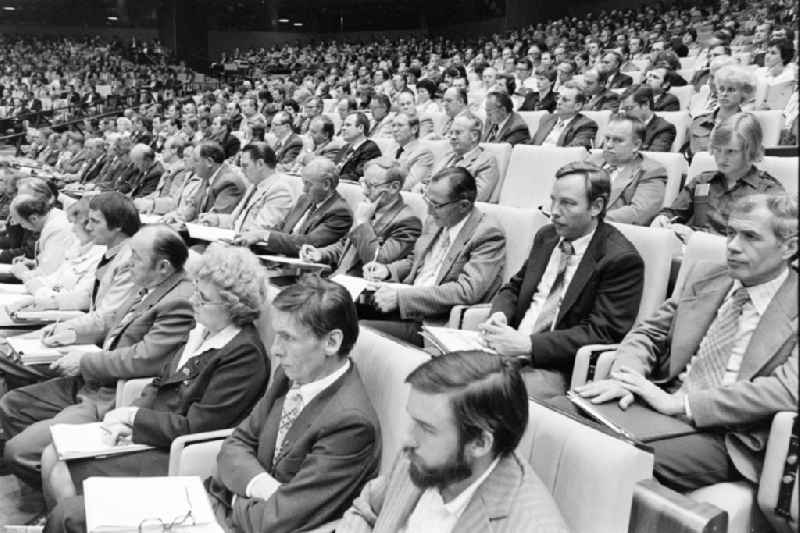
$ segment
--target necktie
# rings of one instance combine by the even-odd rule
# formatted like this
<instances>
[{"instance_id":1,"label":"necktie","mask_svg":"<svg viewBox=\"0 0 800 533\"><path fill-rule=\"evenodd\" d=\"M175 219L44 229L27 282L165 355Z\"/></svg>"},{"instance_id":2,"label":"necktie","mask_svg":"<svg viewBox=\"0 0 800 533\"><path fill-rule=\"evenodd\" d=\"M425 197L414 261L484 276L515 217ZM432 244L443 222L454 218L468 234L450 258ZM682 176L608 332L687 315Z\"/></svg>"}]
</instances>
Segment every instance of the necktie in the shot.
<instances>
[{"instance_id":1,"label":"necktie","mask_svg":"<svg viewBox=\"0 0 800 533\"><path fill-rule=\"evenodd\" d=\"M99 288L101 279L104 274L105 269L104 268L113 258L103 255L96 268L95 273L95 280L92 292L91 305L93 310L96 306L96 298Z\"/></svg>"},{"instance_id":2,"label":"necktie","mask_svg":"<svg viewBox=\"0 0 800 533\"><path fill-rule=\"evenodd\" d=\"M487 133L486 140L486 142L493 142L496 134L497 132L497 125L493 124Z\"/></svg>"},{"instance_id":3,"label":"necktie","mask_svg":"<svg viewBox=\"0 0 800 533\"><path fill-rule=\"evenodd\" d=\"M728 361L730 357L744 304L750 299L746 289L742 287L735 291L730 299L724 303L708 330L700 345L698 352L686 374L682 388L687 392L717 387L722 383Z\"/></svg>"},{"instance_id":4,"label":"necktie","mask_svg":"<svg viewBox=\"0 0 800 533\"><path fill-rule=\"evenodd\" d=\"M144 287L137 292L127 311L106 337L103 347L104 350L109 350L113 349L121 333L135 318L138 313L138 306L142 301L148 292Z\"/></svg>"},{"instance_id":5,"label":"necktie","mask_svg":"<svg viewBox=\"0 0 800 533\"><path fill-rule=\"evenodd\" d=\"M301 412L303 407L303 399L300 393L298 385L293 385L285 397L283 405L274 449L273 460L273 468L281 454L282 448L286 435Z\"/></svg>"},{"instance_id":6,"label":"necktie","mask_svg":"<svg viewBox=\"0 0 800 533\"><path fill-rule=\"evenodd\" d=\"M405 150L404 147L401 147L397 149L395 158L398 160L404 151Z\"/></svg>"},{"instance_id":7,"label":"necktie","mask_svg":"<svg viewBox=\"0 0 800 533\"><path fill-rule=\"evenodd\" d=\"M562 241L559 244L560 255L557 274L554 280L547 297L537 318L534 324L533 333L539 333L550 329L556 320L562 297L565 278L565 274L569 261L574 254L574 249L571 243L567 241Z\"/></svg>"},{"instance_id":8,"label":"necktie","mask_svg":"<svg viewBox=\"0 0 800 533\"><path fill-rule=\"evenodd\" d=\"M257 185L253 185L246 195L242 204L242 208L237 215L236 219L234 223L234 229L237 233L241 231L244 224L247 216L252 206L249 204L253 197L257 189Z\"/></svg>"},{"instance_id":9,"label":"necktie","mask_svg":"<svg viewBox=\"0 0 800 533\"><path fill-rule=\"evenodd\" d=\"M304 213L292 229L290 233L295 234L300 233L302 229L306 224L309 218L316 209L316 205L312 202Z\"/></svg>"}]
</instances>

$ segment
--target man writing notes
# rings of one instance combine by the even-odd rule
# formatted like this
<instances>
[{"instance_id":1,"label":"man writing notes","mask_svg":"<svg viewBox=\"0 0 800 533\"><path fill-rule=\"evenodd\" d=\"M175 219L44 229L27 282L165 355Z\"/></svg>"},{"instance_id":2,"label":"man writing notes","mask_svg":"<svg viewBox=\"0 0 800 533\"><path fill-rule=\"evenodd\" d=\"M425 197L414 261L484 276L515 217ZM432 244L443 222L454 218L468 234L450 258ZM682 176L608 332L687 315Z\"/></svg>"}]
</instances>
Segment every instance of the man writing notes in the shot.
<instances>
[{"instance_id":1,"label":"man writing notes","mask_svg":"<svg viewBox=\"0 0 800 533\"><path fill-rule=\"evenodd\" d=\"M566 165L558 170L551 195L551 223L539 230L535 236L529 257L518 273L501 289L493 300L489 319L479 327L486 344L503 356L517 356L527 363L523 375L530 394L542 398L565 394L577 349L587 344L619 342L632 326L637 314L643 286L644 264L636 249L617 229L603 221L610 191L610 181L607 173L592 163L579 162Z\"/></svg>"},{"instance_id":2,"label":"man writing notes","mask_svg":"<svg viewBox=\"0 0 800 533\"><path fill-rule=\"evenodd\" d=\"M756 194L736 200L728 220L726 266L699 262L687 277L684 290L666 301L655 314L635 327L622 341L609 379L593 382L577 389L579 393L597 403L618 399L621 407L628 407L636 398L662 414L690 419L697 433L652 442L655 459L654 476L664 484L681 491L690 491L706 485L745 478L757 484L772 417L778 411L796 411L798 401L797 274L788 264L797 253L798 209L796 196ZM647 379L657 376L656 365L667 369L667 386L663 390Z\"/></svg>"}]
</instances>

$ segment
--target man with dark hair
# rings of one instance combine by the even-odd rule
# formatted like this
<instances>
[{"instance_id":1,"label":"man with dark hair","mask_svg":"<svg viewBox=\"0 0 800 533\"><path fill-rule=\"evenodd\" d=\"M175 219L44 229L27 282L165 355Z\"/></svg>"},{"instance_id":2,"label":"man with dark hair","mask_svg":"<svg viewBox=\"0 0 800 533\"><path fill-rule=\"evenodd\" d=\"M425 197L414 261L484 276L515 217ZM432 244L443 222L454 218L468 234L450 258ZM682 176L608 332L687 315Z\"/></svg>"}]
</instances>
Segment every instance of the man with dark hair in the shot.
<instances>
[{"instance_id":1,"label":"man with dark hair","mask_svg":"<svg viewBox=\"0 0 800 533\"><path fill-rule=\"evenodd\" d=\"M541 119L538 128L532 139L530 144L539 145L564 146L583 146L588 149L593 145L598 127L596 122L580 113L585 102L585 98L578 85L573 82L568 82L560 88L555 112L545 116Z\"/></svg>"},{"instance_id":2,"label":"man with dark hair","mask_svg":"<svg viewBox=\"0 0 800 533\"><path fill-rule=\"evenodd\" d=\"M366 137L370 127L368 118L361 112L348 114L343 123L341 129L342 139L347 143L334 161L339 171L339 177L344 180L359 181L363 173L364 166L367 161L381 156L380 148L371 140Z\"/></svg>"},{"instance_id":3,"label":"man with dark hair","mask_svg":"<svg viewBox=\"0 0 800 533\"><path fill-rule=\"evenodd\" d=\"M161 177L164 173L164 168L160 161L156 160L156 155L153 149L149 146L145 144L137 144L130 150L130 158L137 172L124 181L118 181L115 187L115 189L128 195L133 198L139 198L147 195L151 193L156 189Z\"/></svg>"},{"instance_id":4,"label":"man with dark hair","mask_svg":"<svg viewBox=\"0 0 800 533\"><path fill-rule=\"evenodd\" d=\"M515 452L528 423L528 400L523 380L513 362L481 352L453 352L430 360L413 371L405 381L411 385L406 408L412 422L401 452L389 474L369 482L336 528L337 532L348 533L375 531L435 532L439 533L501 531L505 532L534 531L566 533L568 528L550 493L527 462Z\"/></svg>"},{"instance_id":5,"label":"man with dark hair","mask_svg":"<svg viewBox=\"0 0 800 533\"><path fill-rule=\"evenodd\" d=\"M303 147L303 140L293 131L292 118L286 111L280 111L273 116L270 128L276 139L274 150L277 162L277 167L280 171L284 171L293 166L296 159Z\"/></svg>"},{"instance_id":6,"label":"man with dark hair","mask_svg":"<svg viewBox=\"0 0 800 533\"><path fill-rule=\"evenodd\" d=\"M102 350L89 352L72 350L51 365L51 369L63 376L10 391L0 398L0 420L6 440L4 459L13 472L31 485L39 485L40 454L51 441L49 426L58 423L72 424L101 421L106 412L115 406L117 380L154 376L177 347L184 344L195 322L190 301L192 283L183 268L189 253L181 237L168 226L145 226L130 240L131 258L131 276L138 291L121 306L112 312L101 316L94 314L92 320L72 319L43 328L42 342L49 346L68 346L72 344L102 344Z\"/></svg>"},{"instance_id":7,"label":"man with dark hair","mask_svg":"<svg viewBox=\"0 0 800 533\"><path fill-rule=\"evenodd\" d=\"M391 138L391 127L395 113L391 111L391 102L386 94L375 94L371 99L369 105L373 121L367 136L370 138Z\"/></svg>"},{"instance_id":8,"label":"man with dark hair","mask_svg":"<svg viewBox=\"0 0 800 533\"><path fill-rule=\"evenodd\" d=\"M37 265L33 275L40 276L46 276L55 272L65 260L66 253L75 241L75 235L64 211L54 206L51 200L27 194L22 194L13 199L9 207L9 214L12 221L32 233L37 234L35 260Z\"/></svg>"},{"instance_id":9,"label":"man with dark hair","mask_svg":"<svg viewBox=\"0 0 800 533\"><path fill-rule=\"evenodd\" d=\"M608 110L613 111L617 110L619 103L619 95L604 86L601 74L598 70L588 70L583 75L582 83L584 96L586 100L582 110L589 111L599 111Z\"/></svg>"},{"instance_id":10,"label":"man with dark hair","mask_svg":"<svg viewBox=\"0 0 800 533\"><path fill-rule=\"evenodd\" d=\"M342 150L342 146L341 141L335 142L333 138L335 134L335 127L333 121L327 115L320 115L313 118L310 122L308 130L308 134L313 142L313 150L311 154L306 154L309 162L315 156L323 156L335 161L338 157ZM308 161L300 161L304 164Z\"/></svg>"},{"instance_id":11,"label":"man with dark hair","mask_svg":"<svg viewBox=\"0 0 800 533\"><path fill-rule=\"evenodd\" d=\"M348 356L358 337L359 328L353 301L344 287L326 280L310 277L281 291L274 300L271 318L274 340L270 352L280 363L271 385L252 412L223 444L219 454L217 474L207 485L219 521L232 530L254 533L266 531L296 531L312 529L341 516L367 481L378 472L381 454L379 423L357 369Z\"/></svg>"},{"instance_id":12,"label":"man with dark hair","mask_svg":"<svg viewBox=\"0 0 800 533\"><path fill-rule=\"evenodd\" d=\"M481 142L500 143L509 143L513 145L530 142L529 128L521 116L513 110L513 104L510 97L506 94L501 92L489 92L484 103L486 118L486 122Z\"/></svg>"},{"instance_id":13,"label":"man with dark hair","mask_svg":"<svg viewBox=\"0 0 800 533\"><path fill-rule=\"evenodd\" d=\"M419 143L420 120L413 109L408 113L400 112L396 113L392 126L392 132L398 148L394 155L400 166L406 174L403 186L404 190L412 190L419 184L424 184L429 181L434 164L434 156L430 148Z\"/></svg>"},{"instance_id":14,"label":"man with dark hair","mask_svg":"<svg viewBox=\"0 0 800 533\"><path fill-rule=\"evenodd\" d=\"M566 165L558 170L551 195L551 222L536 233L528 260L514 277L493 298L490 318L479 327L487 346L503 356L517 357L526 364L524 376L529 393L541 399L564 394L573 368L575 351L584 345L619 342L633 324L637 314L644 280L644 264L637 250L618 230L603 220L612 186L606 171L591 163L579 162Z\"/></svg>"},{"instance_id":15,"label":"man with dark hair","mask_svg":"<svg viewBox=\"0 0 800 533\"><path fill-rule=\"evenodd\" d=\"M442 100L444 110L446 115L446 119L442 126L441 132L436 132L442 137L446 139L448 138L449 131L452 126L455 119L469 113L468 104L468 95L466 89L462 88L450 87L444 92Z\"/></svg>"},{"instance_id":16,"label":"man with dark hair","mask_svg":"<svg viewBox=\"0 0 800 533\"><path fill-rule=\"evenodd\" d=\"M667 172L663 165L651 158L642 154L642 143L645 132L645 125L635 116L613 116L607 127L601 153L590 156L589 161L604 169L611 179L611 190L607 205L605 219L609 221L645 226L649 226L663 205L667 178Z\"/></svg>"},{"instance_id":17,"label":"man with dark hair","mask_svg":"<svg viewBox=\"0 0 800 533\"><path fill-rule=\"evenodd\" d=\"M600 59L596 67L605 81L605 89L623 89L631 86L633 81L631 77L619 71L622 64L622 56L619 52L612 50L607 50Z\"/></svg>"},{"instance_id":18,"label":"man with dark hair","mask_svg":"<svg viewBox=\"0 0 800 533\"><path fill-rule=\"evenodd\" d=\"M652 107L653 111L676 111L680 110L680 103L677 97L669 92L671 84L669 75L670 71L666 68L661 67L657 67L647 71L642 87L650 88L653 92L653 103Z\"/></svg>"},{"instance_id":19,"label":"man with dark hair","mask_svg":"<svg viewBox=\"0 0 800 533\"><path fill-rule=\"evenodd\" d=\"M486 301L493 296L499 285L505 262L506 239L502 229L494 218L475 207L477 188L475 181L469 171L461 167L447 167L433 176L424 196L427 203L429 216L411 254L404 258L390 263L372 261L364 266L364 277L371 280L395 282L381 285L375 293L372 305L359 305L360 318L367 319L364 323L406 341L421 345L421 339L418 332L423 319L443 320L454 305L470 305Z\"/></svg>"},{"instance_id":20,"label":"man with dark hair","mask_svg":"<svg viewBox=\"0 0 800 533\"><path fill-rule=\"evenodd\" d=\"M648 87L640 87L623 96L619 109L621 113L625 113L641 121L644 127L642 144L640 148L642 151L669 152L676 137L676 128L674 124L656 115L653 111L653 91Z\"/></svg>"}]
</instances>

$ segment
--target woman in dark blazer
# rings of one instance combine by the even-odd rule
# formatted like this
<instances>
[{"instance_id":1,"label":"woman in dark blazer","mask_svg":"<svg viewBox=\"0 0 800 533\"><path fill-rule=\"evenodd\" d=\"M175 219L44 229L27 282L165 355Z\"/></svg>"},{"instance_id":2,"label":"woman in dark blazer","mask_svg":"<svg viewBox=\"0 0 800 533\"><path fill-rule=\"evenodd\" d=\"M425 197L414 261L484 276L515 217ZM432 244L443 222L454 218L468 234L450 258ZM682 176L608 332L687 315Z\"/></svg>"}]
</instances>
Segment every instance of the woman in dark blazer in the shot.
<instances>
[{"instance_id":1,"label":"woman in dark blazer","mask_svg":"<svg viewBox=\"0 0 800 533\"><path fill-rule=\"evenodd\" d=\"M104 416L103 426L112 442L122 439L155 447L141 452L65 462L59 461L52 445L43 453L42 476L47 501L50 505L80 492L83 480L91 476L167 476L170 445L175 438L187 434L234 427L243 420L264 392L270 373L270 366L266 351L253 324L266 297L265 275L257 259L249 250L213 242L200 259L194 275L196 285L192 300L196 323L185 345L177 350L161 371L130 406L116 408Z\"/></svg>"},{"instance_id":2,"label":"woman in dark blazer","mask_svg":"<svg viewBox=\"0 0 800 533\"><path fill-rule=\"evenodd\" d=\"M557 71L553 68L540 66L536 68L535 75L538 92L528 94L519 111L538 111L545 110L552 113L555 109L557 96L552 90L557 77Z\"/></svg>"}]
</instances>

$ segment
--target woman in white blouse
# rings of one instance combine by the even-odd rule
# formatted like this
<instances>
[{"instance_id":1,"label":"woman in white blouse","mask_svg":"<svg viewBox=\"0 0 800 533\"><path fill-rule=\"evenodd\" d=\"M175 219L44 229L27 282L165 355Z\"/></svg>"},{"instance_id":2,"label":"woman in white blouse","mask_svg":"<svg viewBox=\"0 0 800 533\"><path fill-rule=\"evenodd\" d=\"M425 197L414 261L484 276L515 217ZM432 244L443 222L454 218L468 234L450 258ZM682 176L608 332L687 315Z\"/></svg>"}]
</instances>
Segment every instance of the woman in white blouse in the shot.
<instances>
[{"instance_id":1,"label":"woman in white blouse","mask_svg":"<svg viewBox=\"0 0 800 533\"><path fill-rule=\"evenodd\" d=\"M791 93L795 72L795 68L791 61L794 55L794 48L791 42L784 40L772 40L768 45L764 58L764 67L756 70L757 86L754 109L770 109L774 107L768 97L771 88L778 86L785 86L786 99ZM777 104L776 109L783 109L788 100L783 100Z\"/></svg>"},{"instance_id":2,"label":"woman in white blouse","mask_svg":"<svg viewBox=\"0 0 800 533\"><path fill-rule=\"evenodd\" d=\"M419 116L436 114L441 112L440 105L433 100L436 90L436 84L430 80L426 79L422 79L417 82L416 87L416 105L417 113Z\"/></svg>"}]
</instances>

